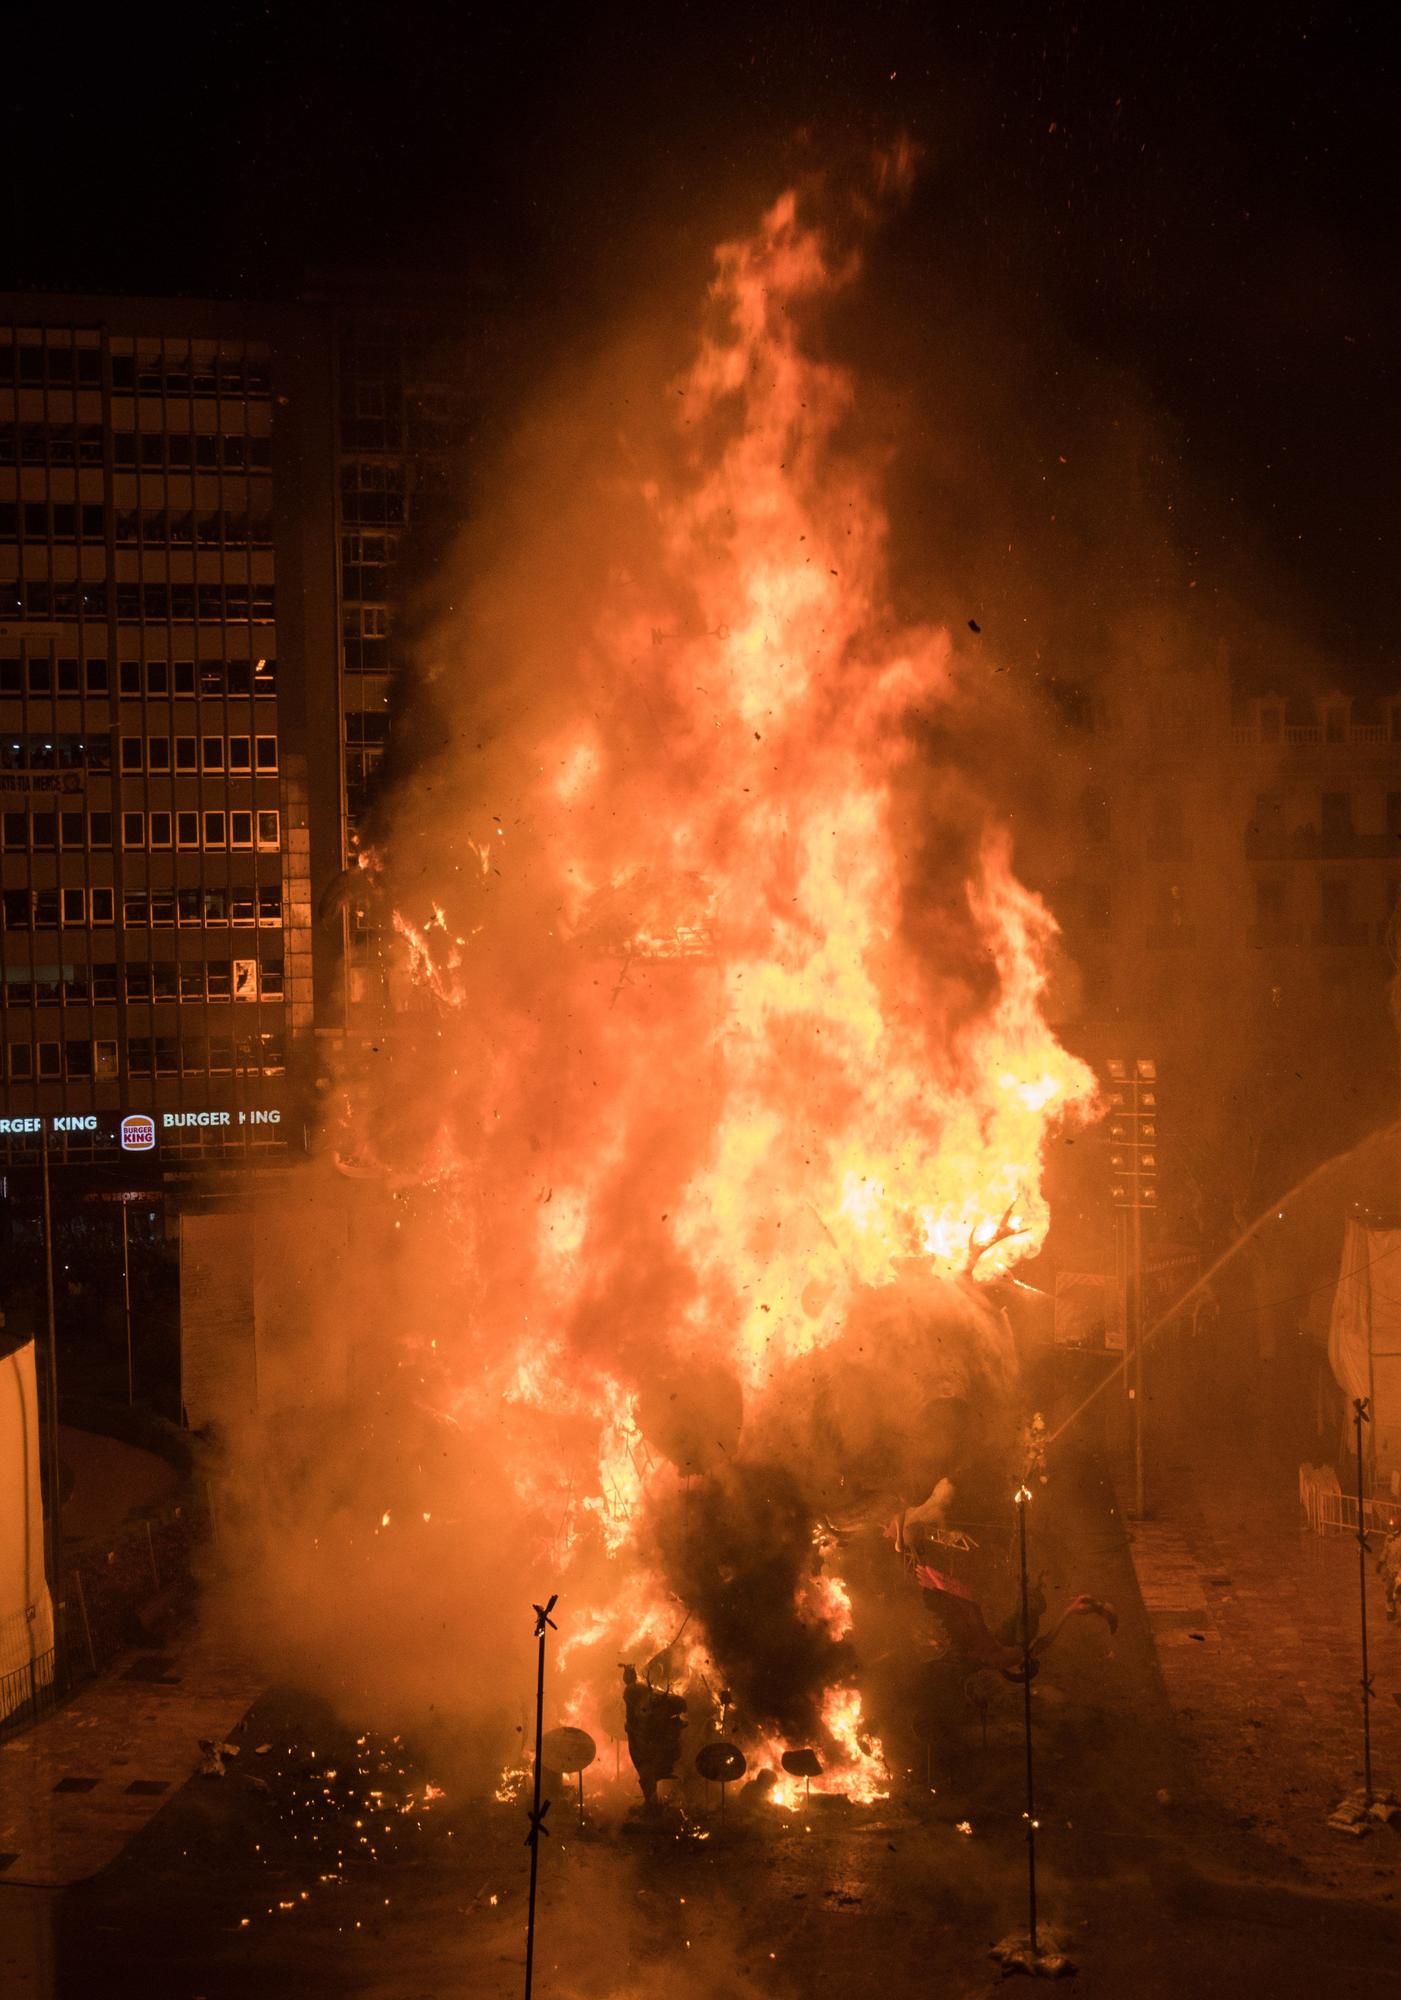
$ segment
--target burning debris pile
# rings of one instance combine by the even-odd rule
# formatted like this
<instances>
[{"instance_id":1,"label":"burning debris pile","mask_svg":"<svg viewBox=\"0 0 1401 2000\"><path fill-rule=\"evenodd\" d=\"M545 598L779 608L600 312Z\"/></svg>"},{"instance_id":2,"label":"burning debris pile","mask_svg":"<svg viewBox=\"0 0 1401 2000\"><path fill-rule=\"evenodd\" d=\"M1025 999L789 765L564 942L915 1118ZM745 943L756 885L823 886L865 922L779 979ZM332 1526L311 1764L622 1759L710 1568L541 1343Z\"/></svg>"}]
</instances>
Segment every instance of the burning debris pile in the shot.
<instances>
[{"instance_id":1,"label":"burning debris pile","mask_svg":"<svg viewBox=\"0 0 1401 2000\"><path fill-rule=\"evenodd\" d=\"M527 441L500 501L509 546L464 555L475 580L426 660L421 737L440 746L389 801L371 867L419 998L341 1089L332 1146L362 1206L349 1266L327 1274L327 1306L364 1332L377 1442L339 1450L318 1436L315 1473L277 1519L304 1558L271 1557L299 1670L340 1642L335 1679L465 1714L506 1734L529 1675L513 1615L532 1591L559 1590L558 1721L618 1739L619 1662L685 1696L694 1736L730 1735L761 1763L796 1745L818 1753L817 1790L876 1796L886 1775L863 1716L861 1629L842 1565L851 1535L928 1490L1008 1404L1011 1336L985 1285L1041 1246L1049 1219L1039 1180L1047 1133L1089 1104L1091 1078L1056 1042L1040 1009L1054 920L1015 877L995 807L996 777L942 766L932 748L937 718L959 695L948 634L896 622L888 598L879 462L861 443L854 380L821 354L823 309L860 271L788 193L748 239L719 249L700 345L682 376L650 391L645 364L569 400ZM296 1596L333 1551L350 1601L308 1619Z\"/></svg>"}]
</instances>

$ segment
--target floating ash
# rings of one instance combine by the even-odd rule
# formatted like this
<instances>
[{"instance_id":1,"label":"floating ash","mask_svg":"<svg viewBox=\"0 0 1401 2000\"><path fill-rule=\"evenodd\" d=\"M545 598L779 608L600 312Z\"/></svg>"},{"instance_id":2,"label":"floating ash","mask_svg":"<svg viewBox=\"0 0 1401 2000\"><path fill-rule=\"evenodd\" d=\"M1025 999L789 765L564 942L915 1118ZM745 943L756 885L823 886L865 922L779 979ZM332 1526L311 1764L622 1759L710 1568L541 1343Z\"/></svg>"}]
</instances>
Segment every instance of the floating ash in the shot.
<instances>
[{"instance_id":1,"label":"floating ash","mask_svg":"<svg viewBox=\"0 0 1401 2000\"><path fill-rule=\"evenodd\" d=\"M529 1574L559 1589L560 1639L548 1718L616 1744L618 1664L684 1704L690 1729L724 1728L756 1768L798 1743L821 1758L818 1792L878 1798L889 1780L862 1709L862 1611L829 1520L870 1518L930 1491L973 1433L999 1423L1015 1377L1010 1332L986 1289L1045 1239L1042 1151L1057 1123L1089 1108L1093 1082L1048 1029L1041 1007L1056 924L1015 876L992 769L971 775L947 761L936 719L963 697L949 633L900 621L891 605L878 454L862 445L857 383L824 353L824 311L861 273L850 239L870 200L809 206L785 193L747 239L722 245L689 363L631 340L528 422L458 560L452 610L423 648L418 693L397 728L422 753L383 807L363 885L377 901L395 1016L336 1077L320 1196L354 1218L302 1295L350 1353L362 1425L246 1452L250 1566L278 1664L404 1721L456 1717L463 1769L484 1743L506 1793L520 1778L508 1738L532 1665L503 1610Z\"/></svg>"}]
</instances>

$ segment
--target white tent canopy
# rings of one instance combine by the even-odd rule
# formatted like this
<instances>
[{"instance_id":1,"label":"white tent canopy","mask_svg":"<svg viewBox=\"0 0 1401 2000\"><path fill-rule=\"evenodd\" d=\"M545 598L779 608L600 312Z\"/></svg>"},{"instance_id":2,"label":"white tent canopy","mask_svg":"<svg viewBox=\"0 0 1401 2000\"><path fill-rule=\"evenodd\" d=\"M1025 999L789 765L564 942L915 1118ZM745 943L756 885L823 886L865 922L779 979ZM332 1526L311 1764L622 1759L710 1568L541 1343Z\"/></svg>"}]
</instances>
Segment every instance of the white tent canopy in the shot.
<instances>
[{"instance_id":1,"label":"white tent canopy","mask_svg":"<svg viewBox=\"0 0 1401 2000\"><path fill-rule=\"evenodd\" d=\"M44 1564L44 1527L40 1465L38 1399L33 1341L14 1342L0 1333L0 1721L53 1681L53 1617Z\"/></svg>"},{"instance_id":2,"label":"white tent canopy","mask_svg":"<svg viewBox=\"0 0 1401 2000\"><path fill-rule=\"evenodd\" d=\"M1334 1298L1329 1331L1329 1357L1334 1375L1349 1400L1349 1419L1353 1398L1371 1398L1373 1427L1369 1440L1379 1480L1387 1481L1392 1473L1401 1474L1401 1230L1372 1228L1350 1218L1345 1227L1341 1272Z\"/></svg>"}]
</instances>

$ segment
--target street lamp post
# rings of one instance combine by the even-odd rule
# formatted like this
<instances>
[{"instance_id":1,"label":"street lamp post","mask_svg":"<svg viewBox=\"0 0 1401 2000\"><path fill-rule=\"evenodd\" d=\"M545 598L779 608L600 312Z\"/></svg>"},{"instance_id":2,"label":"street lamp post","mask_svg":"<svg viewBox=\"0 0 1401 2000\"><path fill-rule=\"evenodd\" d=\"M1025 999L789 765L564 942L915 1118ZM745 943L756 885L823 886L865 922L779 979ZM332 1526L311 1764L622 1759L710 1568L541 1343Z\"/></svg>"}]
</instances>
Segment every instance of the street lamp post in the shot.
<instances>
[{"instance_id":1,"label":"street lamp post","mask_svg":"<svg viewBox=\"0 0 1401 2000\"><path fill-rule=\"evenodd\" d=\"M1155 1059L1137 1058L1132 1065L1114 1058L1107 1063L1108 1135L1110 1143L1111 1201L1123 1215L1125 1335L1132 1363L1129 1394L1133 1409L1134 1513L1141 1520L1147 1512L1144 1443L1144 1314L1143 1213L1157 1210L1158 1128L1157 1065Z\"/></svg>"},{"instance_id":2,"label":"street lamp post","mask_svg":"<svg viewBox=\"0 0 1401 2000\"><path fill-rule=\"evenodd\" d=\"M60 1482L59 1478L57 1352L53 1228L49 1148L48 1118L40 1117L43 1247L45 1283L45 1334L46 1356L44 1409L45 1471L45 1543L53 1632L55 1684L61 1686L66 1663L60 1607Z\"/></svg>"}]
</instances>

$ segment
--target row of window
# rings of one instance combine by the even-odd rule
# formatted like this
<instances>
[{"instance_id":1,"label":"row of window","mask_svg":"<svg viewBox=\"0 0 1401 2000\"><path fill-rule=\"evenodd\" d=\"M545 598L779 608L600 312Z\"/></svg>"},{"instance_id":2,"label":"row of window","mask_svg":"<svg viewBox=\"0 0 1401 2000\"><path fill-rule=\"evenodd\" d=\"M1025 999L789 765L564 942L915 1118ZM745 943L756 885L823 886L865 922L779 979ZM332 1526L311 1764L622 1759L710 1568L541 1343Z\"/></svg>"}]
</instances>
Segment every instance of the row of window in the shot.
<instances>
[{"instance_id":1,"label":"row of window","mask_svg":"<svg viewBox=\"0 0 1401 2000\"><path fill-rule=\"evenodd\" d=\"M271 437L237 433L207 433L184 430L168 432L112 432L111 439L113 466L118 470L230 473L262 472L271 470ZM88 465L100 468L104 463L104 431L100 425L47 424L0 424L0 466Z\"/></svg>"},{"instance_id":2,"label":"row of window","mask_svg":"<svg viewBox=\"0 0 1401 2000\"><path fill-rule=\"evenodd\" d=\"M234 358L226 356L193 361L167 353L162 367L161 357L145 355L139 357L114 353L111 358L112 389L176 398L184 395L267 398L272 391L269 364L265 358Z\"/></svg>"},{"instance_id":3,"label":"row of window","mask_svg":"<svg viewBox=\"0 0 1401 2000\"><path fill-rule=\"evenodd\" d=\"M119 690L124 697L159 696L273 696L277 689L277 659L260 658L252 660L156 661L122 661L118 668ZM37 695L75 695L106 696L112 687L107 659L50 658L47 654L31 653L26 661L16 657L0 658L0 696Z\"/></svg>"},{"instance_id":4,"label":"row of window","mask_svg":"<svg viewBox=\"0 0 1401 2000\"><path fill-rule=\"evenodd\" d=\"M210 1073L277 1074L285 1069L284 1037L274 1034L127 1038L127 1074L142 1076ZM12 1080L109 1079L119 1077L119 1044L114 1040L85 1040L10 1042L6 1049L8 1074Z\"/></svg>"},{"instance_id":5,"label":"row of window","mask_svg":"<svg viewBox=\"0 0 1401 2000\"><path fill-rule=\"evenodd\" d=\"M122 841L124 848L221 850L226 848L277 851L280 846L280 815L277 809L238 810L175 811L127 811L122 813Z\"/></svg>"},{"instance_id":6,"label":"row of window","mask_svg":"<svg viewBox=\"0 0 1401 2000\"><path fill-rule=\"evenodd\" d=\"M1323 934L1322 943L1336 932L1338 941L1364 943L1370 926L1365 915L1357 916L1358 901L1352 884L1345 876L1326 874L1318 879L1313 920ZM1109 882L1078 882L1064 883L1055 898L1057 908L1074 923L1094 932L1113 928L1113 896ZM1273 877L1255 881L1255 920L1264 927L1280 927L1288 921L1291 901L1297 906L1298 896L1291 897L1288 883ZM1151 903L1151 923L1158 932L1183 930L1192 914L1191 901L1179 884L1158 886ZM1385 882L1385 905L1389 916L1401 895L1401 880L1390 878ZM1136 895L1131 899L1134 910L1140 908L1141 898Z\"/></svg>"},{"instance_id":7,"label":"row of window","mask_svg":"<svg viewBox=\"0 0 1401 2000\"><path fill-rule=\"evenodd\" d=\"M224 471L235 472L268 470L271 466L271 440L270 436L235 433L148 430L140 432L112 432L113 461L116 469Z\"/></svg>"},{"instance_id":8,"label":"row of window","mask_svg":"<svg viewBox=\"0 0 1401 2000\"><path fill-rule=\"evenodd\" d=\"M129 963L122 969L111 963L6 966L0 976L0 990L12 1005L111 1004L123 993L128 1003L249 1001L282 999L284 989L282 960L241 959L201 961L169 961Z\"/></svg>"},{"instance_id":9,"label":"row of window","mask_svg":"<svg viewBox=\"0 0 1401 2000\"><path fill-rule=\"evenodd\" d=\"M75 466L103 467L105 462L105 434L102 425L62 425L55 423L47 426L31 425L20 426L0 424L0 465Z\"/></svg>"},{"instance_id":10,"label":"row of window","mask_svg":"<svg viewBox=\"0 0 1401 2000\"><path fill-rule=\"evenodd\" d=\"M272 734L252 736L239 734L226 737L185 735L121 736L119 766L123 773L138 773L144 770L154 773L201 771L232 774L271 773L278 769L278 737Z\"/></svg>"},{"instance_id":11,"label":"row of window","mask_svg":"<svg viewBox=\"0 0 1401 2000\"><path fill-rule=\"evenodd\" d=\"M88 887L37 889L29 887L0 890L0 916L7 931L39 931L86 924L103 925L115 922L119 906L123 926L280 926L282 922L282 893L280 884L201 885L175 889Z\"/></svg>"},{"instance_id":12,"label":"row of window","mask_svg":"<svg viewBox=\"0 0 1401 2000\"><path fill-rule=\"evenodd\" d=\"M110 849L113 843L113 814L107 811L85 813L80 810L57 812L7 811L0 815L0 844L7 850L21 851L29 848L38 851L50 851L60 846L66 849Z\"/></svg>"},{"instance_id":13,"label":"row of window","mask_svg":"<svg viewBox=\"0 0 1401 2000\"><path fill-rule=\"evenodd\" d=\"M1353 793L1340 790L1317 793L1317 816L1308 826L1296 827L1286 815L1291 802L1282 791L1256 794L1247 833L1251 838L1280 841L1313 833L1321 834L1324 841L1347 841L1355 836ZM1187 803L1179 792L1160 794L1151 804L1147 816L1147 850L1152 859L1184 858L1190 850L1187 820ZM1110 799L1104 792L1088 789L1080 798L1080 826L1085 839L1099 846L1111 839ZM1387 833L1401 837L1401 791L1387 791L1385 803ZM1298 797L1292 802L1295 814L1313 812ZM1135 827L1143 822L1141 801L1134 809Z\"/></svg>"},{"instance_id":14,"label":"row of window","mask_svg":"<svg viewBox=\"0 0 1401 2000\"><path fill-rule=\"evenodd\" d=\"M3 587L4 615L37 619L105 618L110 613L120 622L171 620L179 622L272 622L275 618L275 584L222 581L196 583L76 581L54 582L15 579Z\"/></svg>"},{"instance_id":15,"label":"row of window","mask_svg":"<svg viewBox=\"0 0 1401 2000\"><path fill-rule=\"evenodd\" d=\"M182 355L161 357L114 352L109 358L112 390L119 392L204 397L267 397L271 391L270 367L266 358L219 356L192 360L187 350ZM88 387L102 386L102 355L99 346L7 341L0 345L0 387Z\"/></svg>"},{"instance_id":16,"label":"row of window","mask_svg":"<svg viewBox=\"0 0 1401 2000\"><path fill-rule=\"evenodd\" d=\"M0 735L0 770L85 770L104 773L112 770L112 742L109 734L101 733L80 735L63 733L13 734Z\"/></svg>"},{"instance_id":17,"label":"row of window","mask_svg":"<svg viewBox=\"0 0 1401 2000\"><path fill-rule=\"evenodd\" d=\"M273 543L271 516L219 510L201 512L121 510L116 514L113 526L115 542L122 547L137 544L183 547L271 548ZM108 512L102 504L77 504L55 501L33 501L24 503L0 502L0 541L65 542L106 543Z\"/></svg>"},{"instance_id":18,"label":"row of window","mask_svg":"<svg viewBox=\"0 0 1401 2000\"><path fill-rule=\"evenodd\" d=\"M120 693L124 696L198 695L204 697L275 696L277 689L277 659L267 657L247 660L121 662L119 672Z\"/></svg>"},{"instance_id":19,"label":"row of window","mask_svg":"<svg viewBox=\"0 0 1401 2000\"><path fill-rule=\"evenodd\" d=\"M122 846L127 849L236 850L277 851L280 847L280 812L276 809L222 809L166 811L124 811L121 815ZM58 849L111 848L113 814L103 812L86 815L79 813L15 812L0 814L0 844L8 852L46 852Z\"/></svg>"},{"instance_id":20,"label":"row of window","mask_svg":"<svg viewBox=\"0 0 1401 2000\"><path fill-rule=\"evenodd\" d=\"M235 775L270 774L278 769L277 739L275 735L212 737L164 736L120 738L120 770L128 774L146 771L154 773L217 771ZM6 734L0 737L0 770L80 770L108 772L112 769L111 738L104 734Z\"/></svg>"}]
</instances>

